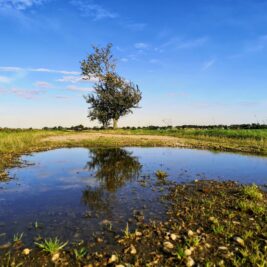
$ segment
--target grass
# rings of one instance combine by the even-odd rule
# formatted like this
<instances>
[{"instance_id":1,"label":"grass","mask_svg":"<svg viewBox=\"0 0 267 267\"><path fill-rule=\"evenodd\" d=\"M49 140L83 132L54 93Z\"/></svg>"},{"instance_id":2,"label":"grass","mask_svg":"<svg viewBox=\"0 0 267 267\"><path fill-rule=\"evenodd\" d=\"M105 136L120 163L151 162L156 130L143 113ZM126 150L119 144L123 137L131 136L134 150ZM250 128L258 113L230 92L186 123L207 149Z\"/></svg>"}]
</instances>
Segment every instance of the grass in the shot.
<instances>
[{"instance_id":1,"label":"grass","mask_svg":"<svg viewBox=\"0 0 267 267\"><path fill-rule=\"evenodd\" d=\"M45 252L47 252L53 255L54 254L58 253L61 250L69 243L67 242L63 243L57 237L53 239L52 238L48 239L45 239L43 243L41 243L35 242L35 244Z\"/></svg>"},{"instance_id":2,"label":"grass","mask_svg":"<svg viewBox=\"0 0 267 267\"><path fill-rule=\"evenodd\" d=\"M254 184L250 186L244 186L243 191L244 196L249 198L253 200L261 200L263 199L263 195L260 191L257 185Z\"/></svg>"},{"instance_id":3,"label":"grass","mask_svg":"<svg viewBox=\"0 0 267 267\"><path fill-rule=\"evenodd\" d=\"M164 179L169 175L164 171L158 170L155 172L155 176L156 175L158 179Z\"/></svg>"},{"instance_id":4,"label":"grass","mask_svg":"<svg viewBox=\"0 0 267 267\"><path fill-rule=\"evenodd\" d=\"M24 233L19 234L19 233L15 234L14 234L13 238L13 242L16 243L21 241L24 234Z\"/></svg>"}]
</instances>

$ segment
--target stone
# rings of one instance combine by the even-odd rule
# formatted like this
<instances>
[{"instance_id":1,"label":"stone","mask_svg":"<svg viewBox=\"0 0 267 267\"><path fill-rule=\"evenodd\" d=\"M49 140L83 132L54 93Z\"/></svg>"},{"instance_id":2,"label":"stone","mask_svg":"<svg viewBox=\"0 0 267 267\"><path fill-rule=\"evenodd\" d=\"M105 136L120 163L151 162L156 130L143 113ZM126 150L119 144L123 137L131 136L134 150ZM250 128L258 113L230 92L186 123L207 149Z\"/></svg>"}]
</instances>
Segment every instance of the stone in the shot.
<instances>
[{"instance_id":1,"label":"stone","mask_svg":"<svg viewBox=\"0 0 267 267\"><path fill-rule=\"evenodd\" d=\"M191 257L188 257L186 261L186 265L187 267L191 267L194 266L195 262L194 261Z\"/></svg>"},{"instance_id":2,"label":"stone","mask_svg":"<svg viewBox=\"0 0 267 267\"><path fill-rule=\"evenodd\" d=\"M234 241L240 245L243 246L245 246L245 243L243 239L239 237L234 237Z\"/></svg>"},{"instance_id":3,"label":"stone","mask_svg":"<svg viewBox=\"0 0 267 267\"><path fill-rule=\"evenodd\" d=\"M224 246L220 246L219 245L218 250L228 250L228 248Z\"/></svg>"},{"instance_id":4,"label":"stone","mask_svg":"<svg viewBox=\"0 0 267 267\"><path fill-rule=\"evenodd\" d=\"M189 249L185 249L184 253L185 253L186 256L190 256L192 253L193 252Z\"/></svg>"},{"instance_id":5,"label":"stone","mask_svg":"<svg viewBox=\"0 0 267 267\"><path fill-rule=\"evenodd\" d=\"M175 234L171 234L170 237L174 242L177 238L177 235Z\"/></svg>"},{"instance_id":6,"label":"stone","mask_svg":"<svg viewBox=\"0 0 267 267\"><path fill-rule=\"evenodd\" d=\"M109 259L108 262L108 264L111 264L117 261L118 259L118 257L117 256L113 254Z\"/></svg>"},{"instance_id":7,"label":"stone","mask_svg":"<svg viewBox=\"0 0 267 267\"><path fill-rule=\"evenodd\" d=\"M137 252L136 247L135 249L134 245L131 245L130 248L130 254L135 255Z\"/></svg>"},{"instance_id":8,"label":"stone","mask_svg":"<svg viewBox=\"0 0 267 267\"><path fill-rule=\"evenodd\" d=\"M170 242L167 241L163 243L165 249L173 249L174 247L174 245Z\"/></svg>"},{"instance_id":9,"label":"stone","mask_svg":"<svg viewBox=\"0 0 267 267\"><path fill-rule=\"evenodd\" d=\"M54 253L51 259L53 262L57 261L59 259L60 255L59 253L55 253L55 255Z\"/></svg>"},{"instance_id":10,"label":"stone","mask_svg":"<svg viewBox=\"0 0 267 267\"><path fill-rule=\"evenodd\" d=\"M188 236L191 237L194 235L194 232L191 230L188 231Z\"/></svg>"},{"instance_id":11,"label":"stone","mask_svg":"<svg viewBox=\"0 0 267 267\"><path fill-rule=\"evenodd\" d=\"M22 254L25 255L29 255L31 251L32 250L28 248L24 248L26 249L23 249Z\"/></svg>"}]
</instances>

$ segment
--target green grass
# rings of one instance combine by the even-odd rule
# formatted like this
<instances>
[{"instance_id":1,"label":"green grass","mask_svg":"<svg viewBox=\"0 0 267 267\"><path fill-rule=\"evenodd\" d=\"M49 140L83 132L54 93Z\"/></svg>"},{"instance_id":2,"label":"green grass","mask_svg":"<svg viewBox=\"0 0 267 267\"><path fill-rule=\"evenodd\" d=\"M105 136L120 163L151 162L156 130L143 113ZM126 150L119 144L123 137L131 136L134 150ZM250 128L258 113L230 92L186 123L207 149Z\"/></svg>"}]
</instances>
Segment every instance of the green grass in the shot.
<instances>
[{"instance_id":1,"label":"green grass","mask_svg":"<svg viewBox=\"0 0 267 267\"><path fill-rule=\"evenodd\" d=\"M55 254L64 248L68 243L68 242L63 243L57 237L53 239L52 238L48 239L45 239L43 243L41 243L35 242L35 244L45 252L47 252L53 255L54 254Z\"/></svg>"},{"instance_id":2,"label":"green grass","mask_svg":"<svg viewBox=\"0 0 267 267\"><path fill-rule=\"evenodd\" d=\"M261 200L263 199L263 195L259 189L257 185L254 184L250 186L244 186L243 191L244 196L249 198L253 200Z\"/></svg>"}]
</instances>

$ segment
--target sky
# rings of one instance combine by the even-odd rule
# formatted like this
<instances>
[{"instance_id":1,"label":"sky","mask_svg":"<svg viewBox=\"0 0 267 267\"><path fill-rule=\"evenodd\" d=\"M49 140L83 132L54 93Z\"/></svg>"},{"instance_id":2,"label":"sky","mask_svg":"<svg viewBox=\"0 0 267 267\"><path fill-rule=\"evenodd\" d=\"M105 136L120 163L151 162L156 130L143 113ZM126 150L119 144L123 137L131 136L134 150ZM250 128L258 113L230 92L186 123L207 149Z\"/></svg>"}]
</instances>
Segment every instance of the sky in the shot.
<instances>
[{"instance_id":1,"label":"sky","mask_svg":"<svg viewBox=\"0 0 267 267\"><path fill-rule=\"evenodd\" d=\"M172 125L195 124L199 125L212 124L267 123L267 0L115 0L0 0L0 127L25 128L32 127L36 128L58 126L69 126L81 124L91 127L98 124L87 119L88 107L83 96L93 92L94 82L81 80L80 62L91 52L91 45L105 46L108 42L113 44L113 52L117 60L118 73L127 79L139 85L143 97L139 108L119 121L119 126Z\"/></svg>"}]
</instances>

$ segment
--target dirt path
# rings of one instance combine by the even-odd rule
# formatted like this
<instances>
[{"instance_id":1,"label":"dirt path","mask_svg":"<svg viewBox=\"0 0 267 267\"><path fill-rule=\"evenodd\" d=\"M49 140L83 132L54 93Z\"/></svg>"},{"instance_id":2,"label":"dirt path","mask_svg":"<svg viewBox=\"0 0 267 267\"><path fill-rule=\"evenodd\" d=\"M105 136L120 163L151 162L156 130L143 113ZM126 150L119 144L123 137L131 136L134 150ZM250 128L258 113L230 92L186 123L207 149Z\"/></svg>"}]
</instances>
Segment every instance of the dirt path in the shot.
<instances>
[{"instance_id":1,"label":"dirt path","mask_svg":"<svg viewBox=\"0 0 267 267\"><path fill-rule=\"evenodd\" d=\"M74 133L76 134L71 134L55 136L49 137L44 139L44 141L61 142L71 142L94 141L98 141L102 139L109 139L116 142L121 143L134 143L132 144L140 143L140 145L145 145L143 144L148 143L157 145L176 146L183 147L188 146L185 141L181 138L165 136L143 135L132 135L118 134L96 133Z\"/></svg>"}]
</instances>

